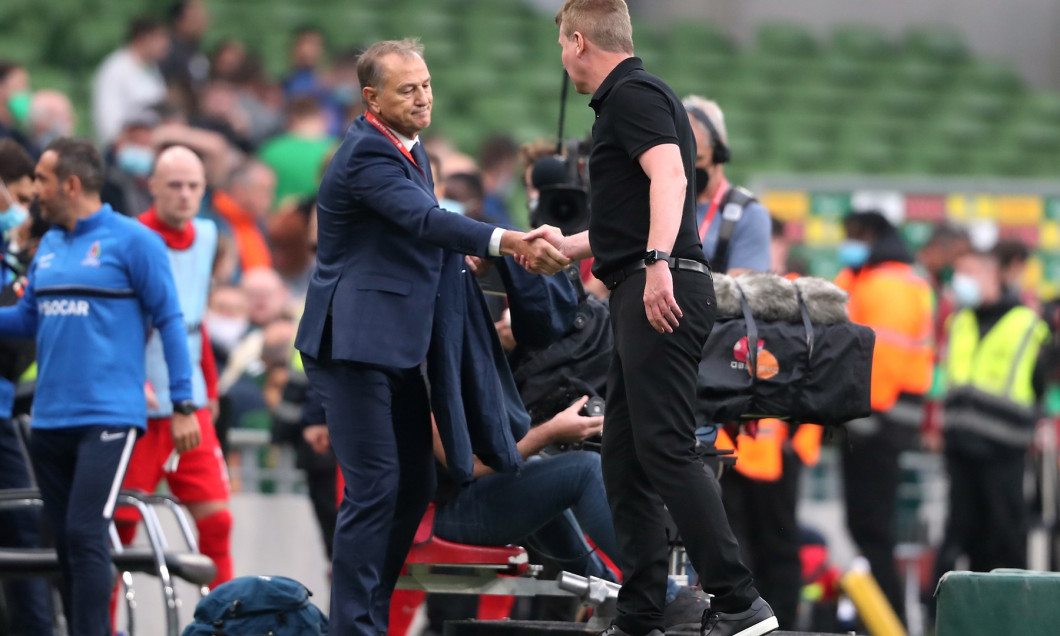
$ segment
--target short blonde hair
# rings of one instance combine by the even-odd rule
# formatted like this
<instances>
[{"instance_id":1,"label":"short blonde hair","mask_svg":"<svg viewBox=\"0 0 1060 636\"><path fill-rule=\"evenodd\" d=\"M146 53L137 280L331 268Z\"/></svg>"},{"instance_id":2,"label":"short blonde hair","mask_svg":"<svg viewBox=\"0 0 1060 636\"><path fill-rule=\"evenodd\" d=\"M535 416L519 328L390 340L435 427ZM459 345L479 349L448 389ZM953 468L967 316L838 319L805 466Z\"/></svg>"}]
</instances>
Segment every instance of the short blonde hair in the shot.
<instances>
[{"instance_id":1,"label":"short blonde hair","mask_svg":"<svg viewBox=\"0 0 1060 636\"><path fill-rule=\"evenodd\" d=\"M626 0L567 0L554 18L564 37L570 39L576 31L581 33L589 40L606 52L633 54L632 26Z\"/></svg>"},{"instance_id":2,"label":"short blonde hair","mask_svg":"<svg viewBox=\"0 0 1060 636\"><path fill-rule=\"evenodd\" d=\"M368 87L381 88L385 81L384 70L380 59L390 54L397 54L407 59L416 55L423 59L424 48L418 38L408 38L401 40L387 40L374 43L358 57L357 68L358 81L362 87Z\"/></svg>"},{"instance_id":3,"label":"short blonde hair","mask_svg":"<svg viewBox=\"0 0 1060 636\"><path fill-rule=\"evenodd\" d=\"M720 141L725 144L728 144L727 130L723 112L717 102L695 95L690 95L683 100L683 104L686 109L690 111L694 109L701 111L709 120L711 124L717 132L720 140L711 139L712 144ZM697 117L693 116L693 119L697 121L706 131L708 136L712 136L709 129L699 121Z\"/></svg>"}]
</instances>

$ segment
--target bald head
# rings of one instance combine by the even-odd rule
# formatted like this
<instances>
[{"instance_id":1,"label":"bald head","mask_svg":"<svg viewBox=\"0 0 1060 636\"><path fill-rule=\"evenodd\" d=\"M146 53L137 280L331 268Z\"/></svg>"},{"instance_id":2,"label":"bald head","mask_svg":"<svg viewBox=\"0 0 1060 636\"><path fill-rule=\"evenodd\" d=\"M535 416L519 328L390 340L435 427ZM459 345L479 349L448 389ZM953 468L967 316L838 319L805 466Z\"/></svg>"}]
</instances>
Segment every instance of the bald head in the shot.
<instances>
[{"instance_id":1,"label":"bald head","mask_svg":"<svg viewBox=\"0 0 1060 636\"><path fill-rule=\"evenodd\" d=\"M183 146L172 146L161 153L156 160L153 174L150 181L150 189L153 196L158 217L166 224L176 229L182 229L199 212L205 187L205 173L203 163L193 151Z\"/></svg>"},{"instance_id":2,"label":"bald head","mask_svg":"<svg viewBox=\"0 0 1060 636\"><path fill-rule=\"evenodd\" d=\"M44 89L35 92L32 96L30 110L30 121L34 138L40 144L46 146L51 139L70 136L74 133L75 123L75 117L72 105L68 97L59 91Z\"/></svg>"}]
</instances>

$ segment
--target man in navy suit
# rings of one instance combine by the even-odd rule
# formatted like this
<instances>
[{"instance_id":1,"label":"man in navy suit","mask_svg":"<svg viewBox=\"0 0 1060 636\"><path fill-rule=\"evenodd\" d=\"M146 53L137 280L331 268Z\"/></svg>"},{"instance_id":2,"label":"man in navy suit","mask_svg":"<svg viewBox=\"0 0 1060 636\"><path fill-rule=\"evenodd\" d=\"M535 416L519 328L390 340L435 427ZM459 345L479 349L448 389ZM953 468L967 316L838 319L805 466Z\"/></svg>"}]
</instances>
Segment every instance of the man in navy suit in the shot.
<instances>
[{"instance_id":1,"label":"man in navy suit","mask_svg":"<svg viewBox=\"0 0 1060 636\"><path fill-rule=\"evenodd\" d=\"M553 273L567 266L570 261L545 241L524 241L522 232L507 231L439 209L427 156L417 135L430 124L432 102L431 79L417 40L377 42L361 55L357 69L367 113L352 124L323 177L318 200L318 266L312 277L296 342L312 386L323 398L330 437L346 483L335 534L330 628L333 634L376 636L386 633L390 597L416 529L434 490L430 401L421 368L436 328L435 305L446 302L448 290L463 288L442 278L460 273L442 265L455 253L484 257L516 254L534 272ZM477 376L493 366L488 358L469 375Z\"/></svg>"}]
</instances>

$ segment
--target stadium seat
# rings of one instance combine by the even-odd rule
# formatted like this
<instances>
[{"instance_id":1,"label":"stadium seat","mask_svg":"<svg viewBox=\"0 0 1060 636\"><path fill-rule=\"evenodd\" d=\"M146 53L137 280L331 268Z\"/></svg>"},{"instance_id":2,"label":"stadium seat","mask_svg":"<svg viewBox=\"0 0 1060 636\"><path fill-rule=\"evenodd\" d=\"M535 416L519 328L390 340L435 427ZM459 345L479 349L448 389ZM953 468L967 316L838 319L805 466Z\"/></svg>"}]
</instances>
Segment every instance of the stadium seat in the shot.
<instances>
[{"instance_id":1,"label":"stadium seat","mask_svg":"<svg viewBox=\"0 0 1060 636\"><path fill-rule=\"evenodd\" d=\"M755 37L757 50L779 56L803 58L813 56L817 51L817 44L815 38L803 25L793 22L767 22L757 28Z\"/></svg>"},{"instance_id":2,"label":"stadium seat","mask_svg":"<svg viewBox=\"0 0 1060 636\"><path fill-rule=\"evenodd\" d=\"M944 26L925 26L909 30L906 39L906 47L911 56L929 61L940 62L955 65L965 61L969 56L968 51L961 35L955 28Z\"/></svg>"},{"instance_id":3,"label":"stadium seat","mask_svg":"<svg viewBox=\"0 0 1060 636\"><path fill-rule=\"evenodd\" d=\"M884 58L890 57L896 54L897 49L885 32L881 28L865 25L852 24L839 26L833 32L831 40L833 49L836 54L855 60L867 62L878 62Z\"/></svg>"}]
</instances>

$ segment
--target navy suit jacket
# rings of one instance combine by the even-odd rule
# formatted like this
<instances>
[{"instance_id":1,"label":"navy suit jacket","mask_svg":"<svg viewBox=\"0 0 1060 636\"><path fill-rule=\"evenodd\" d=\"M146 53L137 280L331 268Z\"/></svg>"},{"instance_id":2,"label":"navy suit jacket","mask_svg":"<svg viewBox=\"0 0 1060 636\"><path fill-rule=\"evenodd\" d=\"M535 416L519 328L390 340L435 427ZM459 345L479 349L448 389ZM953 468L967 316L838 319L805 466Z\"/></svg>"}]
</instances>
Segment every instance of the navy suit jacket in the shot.
<instances>
[{"instance_id":1,"label":"navy suit jacket","mask_svg":"<svg viewBox=\"0 0 1060 636\"><path fill-rule=\"evenodd\" d=\"M331 358L411 369L425 359L429 345L443 259L448 250L486 257L494 227L438 208L428 166L416 167L387 138L362 116L353 122L325 173L318 194L318 266L312 276L295 344L299 351L321 359L320 345L328 312L332 313L333 329Z\"/></svg>"}]
</instances>

